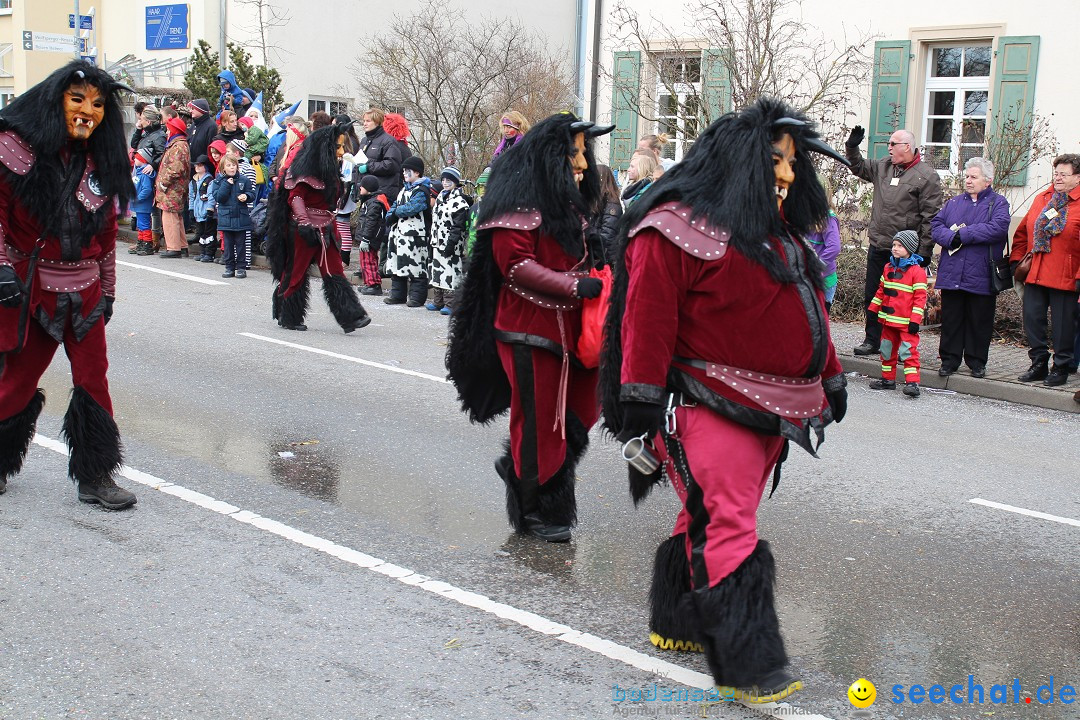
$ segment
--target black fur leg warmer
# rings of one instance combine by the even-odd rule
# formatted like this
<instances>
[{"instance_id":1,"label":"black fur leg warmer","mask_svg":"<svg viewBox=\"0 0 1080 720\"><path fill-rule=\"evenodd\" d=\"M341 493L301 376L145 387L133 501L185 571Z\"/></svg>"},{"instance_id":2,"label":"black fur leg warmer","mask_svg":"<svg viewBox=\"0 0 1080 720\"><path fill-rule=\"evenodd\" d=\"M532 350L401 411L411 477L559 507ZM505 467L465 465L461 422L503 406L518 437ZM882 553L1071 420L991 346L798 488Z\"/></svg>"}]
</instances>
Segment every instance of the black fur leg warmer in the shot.
<instances>
[{"instance_id":1,"label":"black fur leg warmer","mask_svg":"<svg viewBox=\"0 0 1080 720\"><path fill-rule=\"evenodd\" d=\"M30 401L22 411L11 417L0 422L0 480L5 480L17 474L21 468L36 428L36 423L45 401L44 392L39 388L35 392Z\"/></svg>"},{"instance_id":2,"label":"black fur leg warmer","mask_svg":"<svg viewBox=\"0 0 1080 720\"><path fill-rule=\"evenodd\" d=\"M68 410L64 417L61 434L70 449L69 476L76 482L83 481L94 484L111 477L121 466L123 461L119 430L112 416L81 387L77 386L73 389Z\"/></svg>"},{"instance_id":3,"label":"black fur leg warmer","mask_svg":"<svg viewBox=\"0 0 1080 720\"><path fill-rule=\"evenodd\" d=\"M295 326L303 324L309 304L310 284L310 278L305 275L303 282L293 294L287 297L281 297L280 304L279 323L288 326Z\"/></svg>"},{"instance_id":4,"label":"black fur leg warmer","mask_svg":"<svg viewBox=\"0 0 1080 720\"><path fill-rule=\"evenodd\" d=\"M337 323L343 328L352 328L367 315L359 300L355 290L344 276L332 275L326 275L322 277L324 297Z\"/></svg>"},{"instance_id":5,"label":"black fur leg warmer","mask_svg":"<svg viewBox=\"0 0 1080 720\"><path fill-rule=\"evenodd\" d=\"M513 459L510 449L510 440L506 439L503 445L504 452L495 462L496 471L502 479L505 485L507 513L510 525L516 533L523 534L527 532L527 526L524 518L524 514L519 496L520 481L515 472Z\"/></svg>"},{"instance_id":6,"label":"black fur leg warmer","mask_svg":"<svg viewBox=\"0 0 1080 720\"><path fill-rule=\"evenodd\" d=\"M272 319L277 320L280 318L282 306L282 299L279 292L279 286L275 286L272 296Z\"/></svg>"},{"instance_id":7,"label":"black fur leg warmer","mask_svg":"<svg viewBox=\"0 0 1080 720\"><path fill-rule=\"evenodd\" d=\"M566 420L566 456L563 465L556 474L540 486L540 516L544 521L556 525L577 526L575 486L576 467L588 446L589 442L588 431L574 414L568 412Z\"/></svg>"},{"instance_id":8,"label":"black fur leg warmer","mask_svg":"<svg viewBox=\"0 0 1080 720\"><path fill-rule=\"evenodd\" d=\"M696 590L692 594L699 629L698 637L704 645L710 670L718 685L737 687L750 687L771 673L786 666L787 659L774 602L775 564L768 543L760 539L757 547L737 569L714 587Z\"/></svg>"},{"instance_id":9,"label":"black fur leg warmer","mask_svg":"<svg viewBox=\"0 0 1080 720\"><path fill-rule=\"evenodd\" d=\"M685 546L686 534L680 533L661 543L656 552L650 594L650 630L660 635L664 640L673 641L672 646L661 649L678 649L673 646L680 641L689 642L697 640L696 614L691 599L691 574Z\"/></svg>"}]
</instances>

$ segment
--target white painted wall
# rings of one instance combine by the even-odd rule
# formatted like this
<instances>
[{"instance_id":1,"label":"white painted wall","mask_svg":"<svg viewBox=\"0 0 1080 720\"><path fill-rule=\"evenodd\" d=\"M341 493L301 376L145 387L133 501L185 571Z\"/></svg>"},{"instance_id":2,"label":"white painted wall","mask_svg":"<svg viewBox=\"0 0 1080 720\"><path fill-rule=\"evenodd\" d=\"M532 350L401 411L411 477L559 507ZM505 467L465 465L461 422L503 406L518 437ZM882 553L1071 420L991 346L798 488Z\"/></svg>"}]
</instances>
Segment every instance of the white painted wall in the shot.
<instances>
[{"instance_id":1,"label":"white painted wall","mask_svg":"<svg viewBox=\"0 0 1080 720\"><path fill-rule=\"evenodd\" d=\"M858 30L869 30L881 40L909 39L921 29L991 23L1004 25L1003 35L1040 35L1041 45L1035 95L1035 112L1052 117L1052 124L1061 143L1061 152L1080 152L1080 93L1075 92L1074 52L1076 27L1080 27L1080 3L1074 0L1055 4L1052 11L1039 5L1006 0L982 0L976 3L950 3L939 0L908 0L903 4L868 3L863 0L806 0L801 7L802 18L839 44L843 41L843 31L847 27L849 36L858 36ZM651 18L661 18L664 24L691 39L695 38L693 21L685 17L682 4L674 2L660 6L653 0L628 0L648 27ZM1028 190L1047 185L1052 171L1046 161L1046 167L1033 167L1029 173ZM612 28L608 25L603 29L604 45L601 61L610 73L613 51L619 49L612 39ZM605 119L611 116L611 87L605 83L599 95L599 114ZM860 108L857 122L867 126L870 109L870 85L855 104ZM917 109L909 105L908 118L922 111L920 98ZM874 46L871 42L866 49L872 54ZM913 76L908 87L915 85ZM604 146L601 157L607 157Z\"/></svg>"}]
</instances>

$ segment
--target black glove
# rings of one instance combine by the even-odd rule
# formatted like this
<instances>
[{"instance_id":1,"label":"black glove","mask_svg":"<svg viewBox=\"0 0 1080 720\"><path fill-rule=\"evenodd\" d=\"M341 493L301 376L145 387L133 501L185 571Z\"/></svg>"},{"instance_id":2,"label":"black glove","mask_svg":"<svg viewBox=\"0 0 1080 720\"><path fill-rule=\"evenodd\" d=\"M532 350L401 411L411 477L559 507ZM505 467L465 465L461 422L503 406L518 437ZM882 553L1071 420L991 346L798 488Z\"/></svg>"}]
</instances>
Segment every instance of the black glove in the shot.
<instances>
[{"instance_id":1,"label":"black glove","mask_svg":"<svg viewBox=\"0 0 1080 720\"><path fill-rule=\"evenodd\" d=\"M952 241L950 242L949 249L954 250L958 249L962 244L959 232L956 232L953 237Z\"/></svg>"},{"instance_id":2,"label":"black glove","mask_svg":"<svg viewBox=\"0 0 1080 720\"><path fill-rule=\"evenodd\" d=\"M912 334L918 334L920 329L920 324L916 322L909 322L908 332Z\"/></svg>"},{"instance_id":3,"label":"black glove","mask_svg":"<svg viewBox=\"0 0 1080 720\"><path fill-rule=\"evenodd\" d=\"M576 294L579 298L588 299L599 297L603 288L601 279L590 277L578 279L576 287Z\"/></svg>"},{"instance_id":4,"label":"black glove","mask_svg":"<svg viewBox=\"0 0 1080 720\"><path fill-rule=\"evenodd\" d=\"M315 247L319 247L322 243L322 238L320 230L311 225L298 225L298 233L303 240L310 246Z\"/></svg>"},{"instance_id":5,"label":"black glove","mask_svg":"<svg viewBox=\"0 0 1080 720\"><path fill-rule=\"evenodd\" d=\"M852 129L848 139L846 142L846 146L850 148L854 148L859 146L865 138L865 131L863 127L859 125L855 125Z\"/></svg>"},{"instance_id":6,"label":"black glove","mask_svg":"<svg viewBox=\"0 0 1080 720\"><path fill-rule=\"evenodd\" d=\"M108 324L113 314L113 306L115 298L110 296L105 296L105 305L103 313L104 325Z\"/></svg>"},{"instance_id":7,"label":"black glove","mask_svg":"<svg viewBox=\"0 0 1080 720\"><path fill-rule=\"evenodd\" d=\"M826 393L827 402L832 412L834 422L838 423L845 417L847 410L847 401L848 395L846 389L842 387L837 390Z\"/></svg>"},{"instance_id":8,"label":"black glove","mask_svg":"<svg viewBox=\"0 0 1080 720\"><path fill-rule=\"evenodd\" d=\"M920 266L924 268L929 268L932 261L932 253L928 253L927 256L919 256L922 258L919 263Z\"/></svg>"},{"instance_id":9,"label":"black glove","mask_svg":"<svg viewBox=\"0 0 1080 720\"><path fill-rule=\"evenodd\" d=\"M14 269L11 265L0 265L0 305L11 308L19 307L26 292L26 286L17 275Z\"/></svg>"},{"instance_id":10,"label":"black glove","mask_svg":"<svg viewBox=\"0 0 1080 720\"><path fill-rule=\"evenodd\" d=\"M622 430L617 438L624 443L629 439L645 435L647 439L655 436L664 421L665 409L662 405L638 401L623 402Z\"/></svg>"}]
</instances>

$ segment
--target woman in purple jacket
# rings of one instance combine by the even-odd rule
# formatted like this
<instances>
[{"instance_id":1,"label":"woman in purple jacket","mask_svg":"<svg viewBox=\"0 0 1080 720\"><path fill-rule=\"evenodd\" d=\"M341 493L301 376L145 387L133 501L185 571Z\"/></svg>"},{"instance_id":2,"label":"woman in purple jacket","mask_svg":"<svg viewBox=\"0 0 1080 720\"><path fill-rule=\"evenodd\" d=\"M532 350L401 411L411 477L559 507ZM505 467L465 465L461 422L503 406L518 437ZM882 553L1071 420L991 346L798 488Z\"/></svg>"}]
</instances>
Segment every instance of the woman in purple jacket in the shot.
<instances>
[{"instance_id":1,"label":"woman in purple jacket","mask_svg":"<svg viewBox=\"0 0 1080 720\"><path fill-rule=\"evenodd\" d=\"M946 202L931 223L932 238L942 249L935 287L941 291L940 377L956 373L962 360L967 364L973 377L984 378L995 313L996 295L991 278L991 261L1002 258L1010 224L1010 208L1007 200L991 188L994 170L991 161L976 156L965 163L964 192Z\"/></svg>"}]
</instances>

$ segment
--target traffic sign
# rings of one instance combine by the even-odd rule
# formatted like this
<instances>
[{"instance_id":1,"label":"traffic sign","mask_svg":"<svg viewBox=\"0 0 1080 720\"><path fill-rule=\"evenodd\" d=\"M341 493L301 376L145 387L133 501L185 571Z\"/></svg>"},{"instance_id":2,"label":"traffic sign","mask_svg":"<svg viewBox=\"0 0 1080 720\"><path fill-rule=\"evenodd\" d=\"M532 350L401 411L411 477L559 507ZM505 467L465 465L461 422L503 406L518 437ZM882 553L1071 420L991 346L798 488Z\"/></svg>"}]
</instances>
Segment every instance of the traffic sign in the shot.
<instances>
[{"instance_id":1,"label":"traffic sign","mask_svg":"<svg viewBox=\"0 0 1080 720\"><path fill-rule=\"evenodd\" d=\"M87 30L93 30L93 16L89 15L80 15L80 29ZM75 25L74 17L74 13L68 13L68 20L69 28L74 29Z\"/></svg>"},{"instance_id":2,"label":"traffic sign","mask_svg":"<svg viewBox=\"0 0 1080 720\"><path fill-rule=\"evenodd\" d=\"M147 6L145 18L146 49L153 50L186 49L189 45L188 29L189 19L189 6L185 4Z\"/></svg>"},{"instance_id":3,"label":"traffic sign","mask_svg":"<svg viewBox=\"0 0 1080 720\"><path fill-rule=\"evenodd\" d=\"M22 45L24 50L69 53L74 54L77 46L77 40L74 36L51 33L28 31L22 31Z\"/></svg>"}]
</instances>

